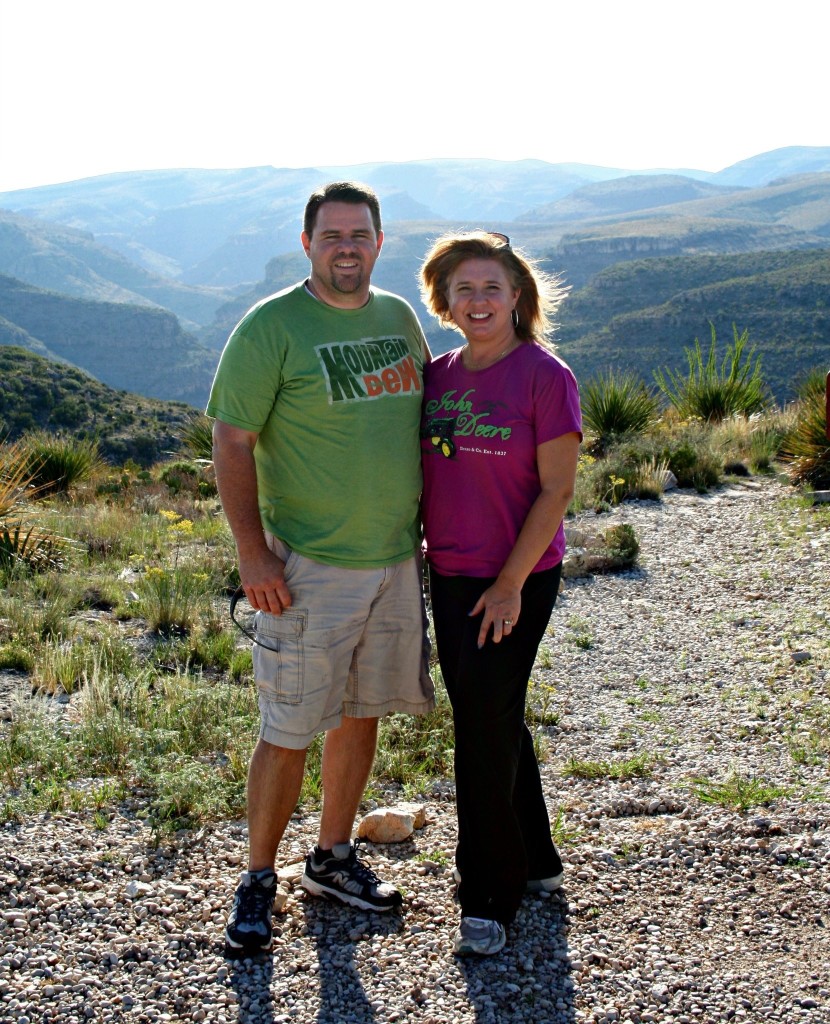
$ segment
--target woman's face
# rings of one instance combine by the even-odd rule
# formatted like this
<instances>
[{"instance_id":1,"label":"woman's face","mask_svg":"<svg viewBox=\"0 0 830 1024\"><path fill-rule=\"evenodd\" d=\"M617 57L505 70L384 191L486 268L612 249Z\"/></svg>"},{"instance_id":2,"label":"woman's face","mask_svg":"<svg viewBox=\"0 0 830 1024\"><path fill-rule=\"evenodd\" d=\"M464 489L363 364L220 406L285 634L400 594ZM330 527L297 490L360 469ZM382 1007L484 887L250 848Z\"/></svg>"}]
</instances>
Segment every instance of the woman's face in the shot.
<instances>
[{"instance_id":1,"label":"woman's face","mask_svg":"<svg viewBox=\"0 0 830 1024\"><path fill-rule=\"evenodd\" d=\"M514 335L511 313L521 291L513 288L503 266L496 260L480 258L464 260L449 278L447 289L447 299L452 319L462 331L470 343L491 341L497 343L510 340Z\"/></svg>"}]
</instances>

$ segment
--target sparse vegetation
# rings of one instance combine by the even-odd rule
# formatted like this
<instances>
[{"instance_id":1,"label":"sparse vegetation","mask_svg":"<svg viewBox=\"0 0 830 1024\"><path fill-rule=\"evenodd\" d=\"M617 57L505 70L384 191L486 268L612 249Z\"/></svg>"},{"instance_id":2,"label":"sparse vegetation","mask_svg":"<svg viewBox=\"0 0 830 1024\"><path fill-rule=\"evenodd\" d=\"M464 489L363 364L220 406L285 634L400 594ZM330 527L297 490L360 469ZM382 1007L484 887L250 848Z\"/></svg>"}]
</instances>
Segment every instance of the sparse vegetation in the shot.
<instances>
[{"instance_id":1,"label":"sparse vegetation","mask_svg":"<svg viewBox=\"0 0 830 1024\"><path fill-rule=\"evenodd\" d=\"M620 760L583 760L573 757L568 758L564 771L565 775L583 779L606 779L623 780L635 778L649 777L652 773L653 763L652 757L647 753L639 753L629 758Z\"/></svg>"},{"instance_id":2,"label":"sparse vegetation","mask_svg":"<svg viewBox=\"0 0 830 1024\"><path fill-rule=\"evenodd\" d=\"M733 773L726 779L719 781L698 778L691 781L691 790L697 798L707 803L711 803L743 811L754 807L768 805L778 798L787 795L788 790L784 787L770 783L763 779Z\"/></svg>"},{"instance_id":3,"label":"sparse vegetation","mask_svg":"<svg viewBox=\"0 0 830 1024\"><path fill-rule=\"evenodd\" d=\"M166 461L143 465L130 458L117 466L100 461L95 440L48 438L38 431L0 446L0 574L5 585L0 597L0 667L26 674L35 694L0 737L0 771L8 790L2 814L9 819L37 810L88 806L96 812L137 786L146 795L145 809L159 830L243 811L246 765L258 730L250 648L234 631L224 610L237 581L233 543L219 508L209 459L210 422L191 417L178 442L186 451L170 451ZM610 508L635 497L659 500L670 473L680 485L704 490L718 484L727 465L743 465L747 472L769 471L794 453L793 439L819 391L815 382L806 383L796 407L710 423L669 410L656 419L644 398L638 419L593 424L605 442L580 458L575 507ZM383 720L373 788L376 794L389 784L410 795L427 791L432 779L452 774L453 735L450 708L439 680L437 710L421 720L398 714ZM634 695L626 701L638 719L613 747L631 755L609 761L568 760L565 771L578 778L622 780L650 776L655 766L648 752L630 753L643 725L659 723L661 714ZM541 648L537 665L544 674L529 681L527 712L538 756L543 759L564 708L545 671L553 667L549 650ZM775 789L735 777L720 783L694 781L698 798L744 807L773 798ZM632 564L638 553L637 535L629 523L617 523L598 534L608 553ZM818 722L791 744L793 758L807 764L826 755ZM573 614L565 620L565 640L590 655L596 641L590 623ZM320 801L320 740L310 750L301 801ZM55 697L72 700L72 728L46 707ZM737 337L731 363L741 362L743 348ZM632 378L623 389L643 398ZM561 811L555 829L567 833ZM640 678L634 685L643 692L650 682ZM620 381L604 380L607 393Z\"/></svg>"}]
</instances>

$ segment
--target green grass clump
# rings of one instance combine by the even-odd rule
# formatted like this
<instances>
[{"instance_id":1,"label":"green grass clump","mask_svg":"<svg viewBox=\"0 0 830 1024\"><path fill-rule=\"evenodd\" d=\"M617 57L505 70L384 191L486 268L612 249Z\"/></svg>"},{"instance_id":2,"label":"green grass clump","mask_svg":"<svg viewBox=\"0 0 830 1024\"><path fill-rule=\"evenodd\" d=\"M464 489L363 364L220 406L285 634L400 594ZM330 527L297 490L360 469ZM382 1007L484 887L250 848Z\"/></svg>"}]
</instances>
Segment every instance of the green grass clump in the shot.
<instances>
[{"instance_id":1,"label":"green grass clump","mask_svg":"<svg viewBox=\"0 0 830 1024\"><path fill-rule=\"evenodd\" d=\"M627 759L615 761L605 760L581 760L571 756L566 763L564 774L577 778L593 780L606 778L617 780L624 780L651 776L653 767L653 759L648 753L639 753Z\"/></svg>"},{"instance_id":2,"label":"green grass clump","mask_svg":"<svg viewBox=\"0 0 830 1024\"><path fill-rule=\"evenodd\" d=\"M4 813L6 818L28 812L65 806L66 795L81 779L108 779L125 786L139 787L149 794L149 814L155 821L179 827L189 822L242 814L248 760L258 732L258 709L254 687L209 682L197 675L186 673L161 674L149 669L122 674L102 659L94 665L77 697L75 721L70 728L39 699L27 700L24 713L16 715L6 736L0 738L0 775L12 792Z\"/></svg>"},{"instance_id":3,"label":"green grass clump","mask_svg":"<svg viewBox=\"0 0 830 1024\"><path fill-rule=\"evenodd\" d=\"M778 798L787 795L788 791L785 787L779 786L753 776L744 776L738 773L733 773L721 782L700 778L692 779L691 789L695 796L704 802L738 810L747 810L753 807L768 805Z\"/></svg>"},{"instance_id":4,"label":"green grass clump","mask_svg":"<svg viewBox=\"0 0 830 1024\"><path fill-rule=\"evenodd\" d=\"M199 609L206 599L205 574L195 573L188 567L176 567L169 569L158 567L148 567L137 584L139 598L138 611L146 620L149 627L153 632L163 635L190 632L197 618Z\"/></svg>"}]
</instances>

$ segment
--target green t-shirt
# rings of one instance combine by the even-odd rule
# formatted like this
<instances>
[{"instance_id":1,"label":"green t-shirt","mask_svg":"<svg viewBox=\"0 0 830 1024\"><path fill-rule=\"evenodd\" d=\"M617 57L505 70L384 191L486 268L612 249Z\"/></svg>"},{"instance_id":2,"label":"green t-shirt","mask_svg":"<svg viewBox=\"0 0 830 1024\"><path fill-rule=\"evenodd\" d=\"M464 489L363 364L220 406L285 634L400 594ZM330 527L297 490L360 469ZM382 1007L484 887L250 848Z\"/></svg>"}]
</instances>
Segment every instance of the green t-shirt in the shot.
<instances>
[{"instance_id":1,"label":"green t-shirt","mask_svg":"<svg viewBox=\"0 0 830 1024\"><path fill-rule=\"evenodd\" d=\"M353 310L336 309L317 300L300 284L257 303L234 329L220 358L206 414L259 435L255 449L260 513L264 527L301 554L319 562L353 568L376 568L411 558L419 542L417 512L422 483L419 444L424 337L414 311L403 299L373 288L366 306Z\"/></svg>"}]
</instances>

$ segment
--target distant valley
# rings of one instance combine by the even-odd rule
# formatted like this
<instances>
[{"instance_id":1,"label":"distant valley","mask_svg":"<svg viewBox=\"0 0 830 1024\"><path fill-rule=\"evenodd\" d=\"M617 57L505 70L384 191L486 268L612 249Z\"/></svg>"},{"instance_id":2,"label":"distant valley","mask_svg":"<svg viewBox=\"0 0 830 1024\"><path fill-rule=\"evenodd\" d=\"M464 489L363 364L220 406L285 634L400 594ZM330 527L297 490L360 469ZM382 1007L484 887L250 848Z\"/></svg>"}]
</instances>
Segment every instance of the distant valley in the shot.
<instances>
[{"instance_id":1,"label":"distant valley","mask_svg":"<svg viewBox=\"0 0 830 1024\"><path fill-rule=\"evenodd\" d=\"M696 336L708 341L710 320L724 343L731 339L731 325L749 329L777 400L789 398L794 376L814 365L830 366L830 316L826 308L830 273L830 148L791 148L760 155L715 174L683 169L633 174L624 170L528 161L435 161L296 170L257 168L229 171L188 170L126 173L4 194L0 202L0 341L79 367L116 389L203 406L220 346L250 303L305 276L308 264L299 246L302 207L310 191L323 181L350 176L371 183L382 197L386 239L374 278L376 285L402 294L418 309L434 352L459 343L457 334L440 330L421 307L415 274L431 239L448 229L482 227L503 231L572 287L561 314L560 350L582 379L613 366L634 368L648 380L656 366L685 366L683 350Z\"/></svg>"}]
</instances>

